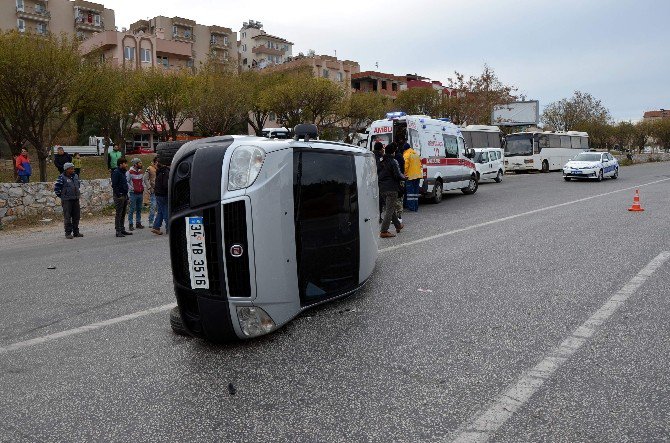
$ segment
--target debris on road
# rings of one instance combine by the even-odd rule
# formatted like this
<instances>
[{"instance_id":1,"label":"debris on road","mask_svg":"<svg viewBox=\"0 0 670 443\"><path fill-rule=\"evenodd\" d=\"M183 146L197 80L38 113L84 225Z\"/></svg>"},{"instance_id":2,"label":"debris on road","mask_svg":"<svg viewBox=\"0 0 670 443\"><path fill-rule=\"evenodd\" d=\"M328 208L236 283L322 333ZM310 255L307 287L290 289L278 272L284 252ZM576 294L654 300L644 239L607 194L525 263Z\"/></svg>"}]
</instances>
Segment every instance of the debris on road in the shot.
<instances>
[{"instance_id":1,"label":"debris on road","mask_svg":"<svg viewBox=\"0 0 670 443\"><path fill-rule=\"evenodd\" d=\"M228 391L231 396L236 394L237 391L235 387L232 383L229 383L228 386Z\"/></svg>"}]
</instances>

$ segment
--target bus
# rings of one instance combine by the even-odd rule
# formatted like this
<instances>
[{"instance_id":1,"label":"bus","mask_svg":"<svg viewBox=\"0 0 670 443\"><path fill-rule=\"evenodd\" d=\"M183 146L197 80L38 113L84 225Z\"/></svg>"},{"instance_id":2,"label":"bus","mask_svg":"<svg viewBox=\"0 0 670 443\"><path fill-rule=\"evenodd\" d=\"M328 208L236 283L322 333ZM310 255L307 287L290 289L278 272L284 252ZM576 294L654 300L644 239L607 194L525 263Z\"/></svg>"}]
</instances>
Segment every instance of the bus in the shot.
<instances>
[{"instance_id":1,"label":"bus","mask_svg":"<svg viewBox=\"0 0 670 443\"><path fill-rule=\"evenodd\" d=\"M504 150L506 171L524 171L535 170L546 172L553 170L561 170L564 164L578 153L589 150L589 139L587 133L574 131L562 132L544 131L546 132L523 132L511 134L506 137Z\"/></svg>"},{"instance_id":2,"label":"bus","mask_svg":"<svg viewBox=\"0 0 670 443\"><path fill-rule=\"evenodd\" d=\"M460 129L465 140L466 146L473 149L488 148L493 148L504 149L504 139L503 134L498 126L474 125L469 125L466 127Z\"/></svg>"}]
</instances>

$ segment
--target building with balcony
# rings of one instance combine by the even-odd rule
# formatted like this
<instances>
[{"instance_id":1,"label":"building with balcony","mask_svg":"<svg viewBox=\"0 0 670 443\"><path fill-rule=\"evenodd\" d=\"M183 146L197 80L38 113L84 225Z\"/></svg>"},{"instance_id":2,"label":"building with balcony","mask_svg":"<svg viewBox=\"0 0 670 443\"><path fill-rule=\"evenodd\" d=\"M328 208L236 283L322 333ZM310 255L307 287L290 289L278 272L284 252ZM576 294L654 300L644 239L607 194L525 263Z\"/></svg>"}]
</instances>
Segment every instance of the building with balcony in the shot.
<instances>
[{"instance_id":1,"label":"building with balcony","mask_svg":"<svg viewBox=\"0 0 670 443\"><path fill-rule=\"evenodd\" d=\"M229 28L215 25L209 26L198 24L192 20L179 17L172 17L158 16L148 20L140 20L130 25L130 32L137 35L152 35L161 40L185 43L191 46L191 55L189 65L196 68L210 61L226 64L237 67L237 51L236 47L237 35Z\"/></svg>"},{"instance_id":2,"label":"building with balcony","mask_svg":"<svg viewBox=\"0 0 670 443\"><path fill-rule=\"evenodd\" d=\"M264 71L272 72L296 69L302 67L309 67L315 77L322 77L330 80L345 87L345 90L350 91L351 87L352 76L360 72L360 66L358 62L347 60L340 60L333 56L323 55L300 55L290 58L282 64L276 64L268 66Z\"/></svg>"},{"instance_id":3,"label":"building with balcony","mask_svg":"<svg viewBox=\"0 0 670 443\"><path fill-rule=\"evenodd\" d=\"M292 56L293 43L281 37L268 34L264 31L262 23L254 20L249 20L248 22L244 22L239 34L240 39L238 43L239 59L241 70L260 69L273 65L282 63Z\"/></svg>"},{"instance_id":4,"label":"building with balcony","mask_svg":"<svg viewBox=\"0 0 670 443\"><path fill-rule=\"evenodd\" d=\"M51 33L58 35L63 33L72 37L76 37L83 40L99 32L115 29L115 18L114 11L106 8L101 4L80 0L0 0L0 30L5 31L14 29L20 32L27 32L44 35Z\"/></svg>"}]
</instances>

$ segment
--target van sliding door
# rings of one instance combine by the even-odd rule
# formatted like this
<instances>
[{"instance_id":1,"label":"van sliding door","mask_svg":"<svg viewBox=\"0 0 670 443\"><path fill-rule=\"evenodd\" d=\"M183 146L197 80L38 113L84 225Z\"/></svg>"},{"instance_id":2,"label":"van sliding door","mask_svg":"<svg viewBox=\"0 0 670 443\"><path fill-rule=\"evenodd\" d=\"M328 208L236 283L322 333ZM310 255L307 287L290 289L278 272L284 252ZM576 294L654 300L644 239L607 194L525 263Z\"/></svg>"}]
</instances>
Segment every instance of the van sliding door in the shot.
<instances>
[{"instance_id":1,"label":"van sliding door","mask_svg":"<svg viewBox=\"0 0 670 443\"><path fill-rule=\"evenodd\" d=\"M294 212L298 277L301 305L306 306L347 292L356 288L358 284L360 253L358 194L354 154L344 152L321 151L317 149L304 148L294 151Z\"/></svg>"}]
</instances>

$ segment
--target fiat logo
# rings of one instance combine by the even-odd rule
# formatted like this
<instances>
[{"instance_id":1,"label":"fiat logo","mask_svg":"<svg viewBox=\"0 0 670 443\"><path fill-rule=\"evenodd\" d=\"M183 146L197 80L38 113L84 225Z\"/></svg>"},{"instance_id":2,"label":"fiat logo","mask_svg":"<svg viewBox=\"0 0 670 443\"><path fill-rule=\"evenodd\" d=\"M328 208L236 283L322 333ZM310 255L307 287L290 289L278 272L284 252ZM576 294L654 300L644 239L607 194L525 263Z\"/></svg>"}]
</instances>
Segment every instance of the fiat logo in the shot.
<instances>
[{"instance_id":1,"label":"fiat logo","mask_svg":"<svg viewBox=\"0 0 670 443\"><path fill-rule=\"evenodd\" d=\"M239 244L235 244L230 247L230 255L233 257L238 258L242 256L244 252L243 246Z\"/></svg>"}]
</instances>

